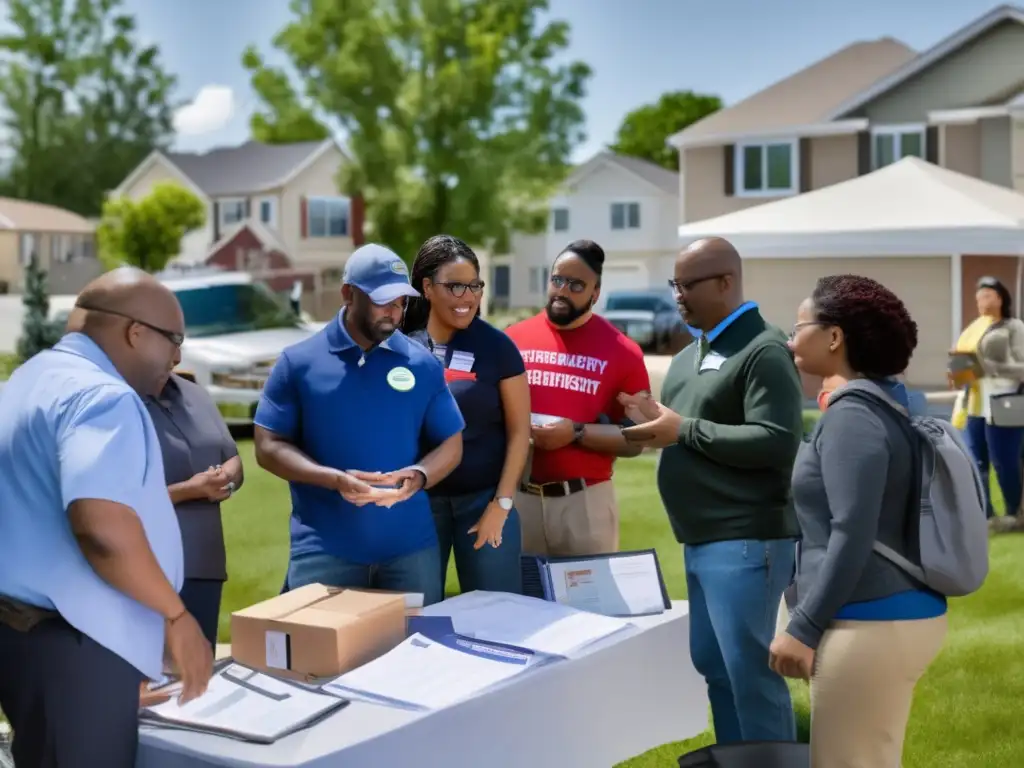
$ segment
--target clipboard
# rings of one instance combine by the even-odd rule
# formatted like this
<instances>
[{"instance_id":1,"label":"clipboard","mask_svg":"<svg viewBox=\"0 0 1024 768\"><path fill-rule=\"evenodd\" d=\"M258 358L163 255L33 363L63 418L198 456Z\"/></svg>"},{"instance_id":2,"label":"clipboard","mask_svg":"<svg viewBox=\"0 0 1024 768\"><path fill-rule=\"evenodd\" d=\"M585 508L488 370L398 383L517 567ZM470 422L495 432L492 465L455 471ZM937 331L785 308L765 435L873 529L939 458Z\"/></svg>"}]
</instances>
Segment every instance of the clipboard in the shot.
<instances>
[{"instance_id":1,"label":"clipboard","mask_svg":"<svg viewBox=\"0 0 1024 768\"><path fill-rule=\"evenodd\" d=\"M602 614L615 618L628 618L651 615L659 615L671 609L672 605L656 550L651 548L647 549L579 556L544 556L524 554L521 559L523 594L527 596L545 600L549 602L562 602L557 599L555 586L552 576L552 565L578 564L584 566L588 563L592 563L646 555L653 558L658 590L662 596L660 609L640 612L619 612ZM580 608L570 602L564 602L572 607Z\"/></svg>"}]
</instances>

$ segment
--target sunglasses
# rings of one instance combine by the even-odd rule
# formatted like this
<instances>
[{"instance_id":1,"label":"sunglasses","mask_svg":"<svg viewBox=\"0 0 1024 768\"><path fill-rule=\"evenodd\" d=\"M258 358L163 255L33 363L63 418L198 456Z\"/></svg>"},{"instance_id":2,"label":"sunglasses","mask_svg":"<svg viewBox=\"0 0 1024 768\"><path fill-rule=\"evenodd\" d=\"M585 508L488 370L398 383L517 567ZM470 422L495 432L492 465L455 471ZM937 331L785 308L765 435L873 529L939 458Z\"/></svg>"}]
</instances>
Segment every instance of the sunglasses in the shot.
<instances>
[{"instance_id":1,"label":"sunglasses","mask_svg":"<svg viewBox=\"0 0 1024 768\"><path fill-rule=\"evenodd\" d=\"M560 290L568 285L570 292L578 294L583 292L587 286L585 281L578 279L554 275L550 277L550 283L556 290Z\"/></svg>"},{"instance_id":2,"label":"sunglasses","mask_svg":"<svg viewBox=\"0 0 1024 768\"><path fill-rule=\"evenodd\" d=\"M127 314L114 310L103 308L77 302L76 307L83 310L97 312L127 319L133 323L141 325L155 332L163 337L176 347L181 347L185 338L184 334L168 330L152 324Z\"/></svg>"}]
</instances>

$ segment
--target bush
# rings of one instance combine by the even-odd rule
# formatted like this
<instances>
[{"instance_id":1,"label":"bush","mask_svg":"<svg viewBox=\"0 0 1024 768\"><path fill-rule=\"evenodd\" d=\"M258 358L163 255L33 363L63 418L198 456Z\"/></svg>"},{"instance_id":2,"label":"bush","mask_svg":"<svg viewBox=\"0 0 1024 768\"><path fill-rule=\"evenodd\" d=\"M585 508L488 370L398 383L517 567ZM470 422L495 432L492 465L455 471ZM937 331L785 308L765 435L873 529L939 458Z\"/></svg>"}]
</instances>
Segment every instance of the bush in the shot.
<instances>
[{"instance_id":1,"label":"bush","mask_svg":"<svg viewBox=\"0 0 1024 768\"><path fill-rule=\"evenodd\" d=\"M17 343L17 356L22 363L39 352L54 346L63 334L63 328L49 319L49 299L45 270L40 269L34 253L26 269L23 302L25 309L22 325L22 334Z\"/></svg>"},{"instance_id":2,"label":"bush","mask_svg":"<svg viewBox=\"0 0 1024 768\"><path fill-rule=\"evenodd\" d=\"M821 416L820 410L805 410L803 413L803 429L805 437L809 435L813 430Z\"/></svg>"}]
</instances>

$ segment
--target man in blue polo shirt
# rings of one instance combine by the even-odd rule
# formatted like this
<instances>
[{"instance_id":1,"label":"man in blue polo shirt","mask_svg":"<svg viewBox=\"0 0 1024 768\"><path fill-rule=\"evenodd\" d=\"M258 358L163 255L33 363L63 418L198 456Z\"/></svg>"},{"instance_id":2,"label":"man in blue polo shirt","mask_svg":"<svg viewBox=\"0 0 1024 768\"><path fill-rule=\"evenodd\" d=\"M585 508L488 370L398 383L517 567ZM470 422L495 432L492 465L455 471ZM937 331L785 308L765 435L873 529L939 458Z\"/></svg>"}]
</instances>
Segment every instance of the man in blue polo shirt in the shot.
<instances>
[{"instance_id":1,"label":"man in blue polo shirt","mask_svg":"<svg viewBox=\"0 0 1024 768\"><path fill-rule=\"evenodd\" d=\"M368 244L354 251L346 265L342 291L344 308L320 333L285 350L270 375L255 416L255 453L260 466L290 482L293 507L288 585L291 589L312 583L424 593L427 605L443 598L437 535L425 489L443 480L461 461L463 418L445 382L443 368L429 351L398 331L408 297L419 295L410 285L407 267L397 255L380 245ZM421 457L421 441L437 448Z\"/></svg>"}]
</instances>

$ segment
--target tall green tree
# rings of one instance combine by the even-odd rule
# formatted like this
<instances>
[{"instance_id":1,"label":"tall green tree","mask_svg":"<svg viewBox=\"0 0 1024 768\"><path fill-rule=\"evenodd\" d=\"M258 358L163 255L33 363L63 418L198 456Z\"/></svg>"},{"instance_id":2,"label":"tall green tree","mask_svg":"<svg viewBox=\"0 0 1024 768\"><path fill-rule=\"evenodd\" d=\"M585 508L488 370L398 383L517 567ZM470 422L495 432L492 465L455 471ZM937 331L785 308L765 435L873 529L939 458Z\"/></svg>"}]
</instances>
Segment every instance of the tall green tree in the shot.
<instances>
[{"instance_id":1,"label":"tall green tree","mask_svg":"<svg viewBox=\"0 0 1024 768\"><path fill-rule=\"evenodd\" d=\"M22 301L24 308L22 324L22 333L17 342L17 353L19 361L24 362L39 352L50 348L60 339L63 329L49 319L49 296L46 271L40 268L36 255L33 253L25 272L25 281Z\"/></svg>"},{"instance_id":2,"label":"tall green tree","mask_svg":"<svg viewBox=\"0 0 1024 768\"><path fill-rule=\"evenodd\" d=\"M206 218L206 205L189 190L172 182L162 182L155 185L150 193L137 201L125 197L111 198L104 203L102 219L97 229L100 259L108 269L126 265L133 266L152 272L162 270L170 259L178 255L183 235L203 226Z\"/></svg>"},{"instance_id":3,"label":"tall green tree","mask_svg":"<svg viewBox=\"0 0 1024 768\"><path fill-rule=\"evenodd\" d=\"M626 115L618 130L615 142L609 147L617 153L642 158L671 170L678 170L679 163L677 150L666 145L667 138L720 109L723 104L718 96L695 93L688 90L663 94L656 103L639 107Z\"/></svg>"},{"instance_id":4,"label":"tall green tree","mask_svg":"<svg viewBox=\"0 0 1024 768\"><path fill-rule=\"evenodd\" d=\"M535 231L546 225L546 198L567 173L571 152L584 139L581 101L591 69L581 62L562 62L570 39L566 22L545 20L547 0L347 0L291 0L292 20L272 41L298 75L293 83L283 70L268 67L254 48L247 50L242 60L263 103L251 120L254 138L278 142L320 138L317 125L343 130L353 162L344 165L338 184L343 191L363 194L372 236L410 259L426 237L447 231L477 245L501 248L510 230Z\"/></svg>"},{"instance_id":5,"label":"tall green tree","mask_svg":"<svg viewBox=\"0 0 1024 768\"><path fill-rule=\"evenodd\" d=\"M138 45L134 17L124 10L122 0L6 0L8 28L0 38L0 112L13 159L1 192L10 196L53 204L90 216L99 214L105 192L118 184L152 149L167 146L173 133L170 95L176 80L162 68L157 47Z\"/></svg>"}]
</instances>

